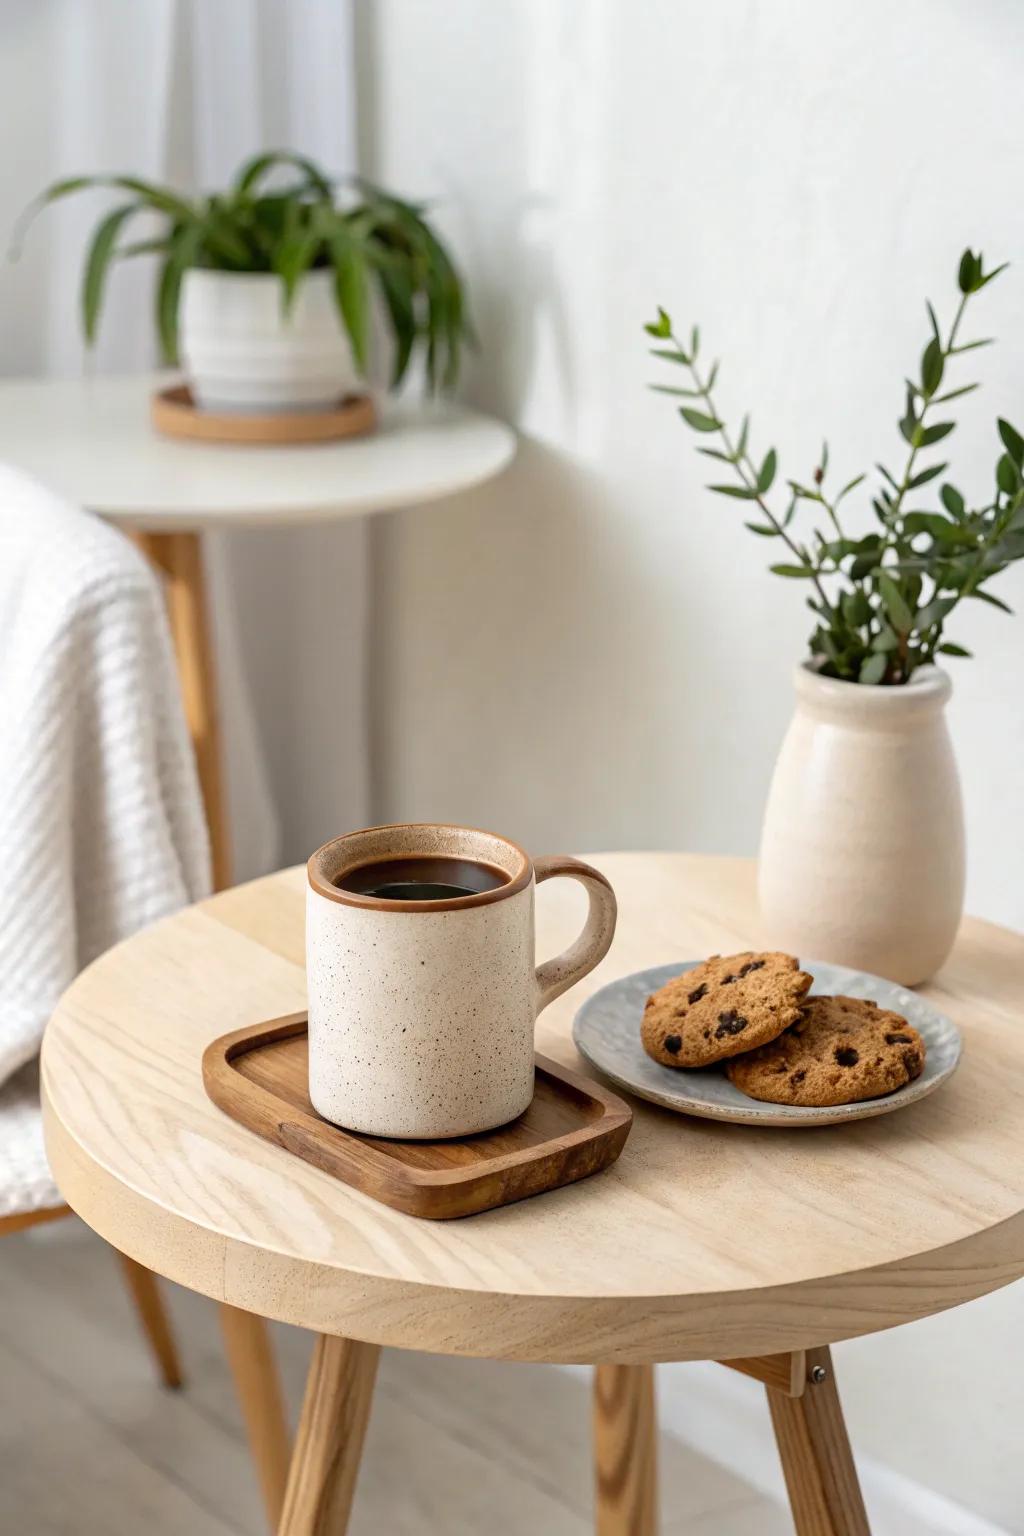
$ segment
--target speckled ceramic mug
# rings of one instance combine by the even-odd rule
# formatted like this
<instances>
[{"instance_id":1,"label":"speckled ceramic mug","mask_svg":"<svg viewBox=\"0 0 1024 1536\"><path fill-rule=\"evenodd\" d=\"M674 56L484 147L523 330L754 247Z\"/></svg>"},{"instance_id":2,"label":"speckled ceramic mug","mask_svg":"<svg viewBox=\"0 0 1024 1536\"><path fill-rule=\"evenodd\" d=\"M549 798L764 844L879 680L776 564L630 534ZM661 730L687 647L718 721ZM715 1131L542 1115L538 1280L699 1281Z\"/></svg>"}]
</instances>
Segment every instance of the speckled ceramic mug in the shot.
<instances>
[{"instance_id":1,"label":"speckled ceramic mug","mask_svg":"<svg viewBox=\"0 0 1024 1536\"><path fill-rule=\"evenodd\" d=\"M604 875L574 858L555 856L532 861L520 847L495 834L454 826L425 824L386 826L350 833L323 846L308 860L306 944L309 1000L309 1085L312 1104L327 1120L360 1132L398 1138L451 1138L490 1129L512 1120L526 1109L533 1095L535 1018L547 1004L589 972L607 952L614 932L617 903ZM491 866L506 878L493 888L443 900L394 900L341 888L338 882L366 864L423 856L475 861ZM561 874L579 881L589 893L589 912L582 934L564 954L535 965L534 889L537 883Z\"/></svg>"}]
</instances>

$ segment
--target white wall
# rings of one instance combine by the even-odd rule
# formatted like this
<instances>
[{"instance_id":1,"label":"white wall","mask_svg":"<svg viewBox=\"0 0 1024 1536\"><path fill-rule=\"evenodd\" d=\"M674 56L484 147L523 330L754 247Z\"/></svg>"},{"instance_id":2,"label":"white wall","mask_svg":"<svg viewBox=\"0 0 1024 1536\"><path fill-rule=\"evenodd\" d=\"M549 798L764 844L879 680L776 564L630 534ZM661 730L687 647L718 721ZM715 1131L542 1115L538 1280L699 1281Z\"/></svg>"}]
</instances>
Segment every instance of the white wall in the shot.
<instances>
[{"instance_id":1,"label":"white wall","mask_svg":"<svg viewBox=\"0 0 1024 1536\"><path fill-rule=\"evenodd\" d=\"M808 474L824 435L844 476L900 456L901 382L927 338L924 295L948 312L957 257L966 242L1019 262L1024 248L1018 67L1024 48L1024 11L1010 0L794 1L782 4L669 0L376 0L359 8L363 155L374 174L413 193L441 192L439 215L466 262L483 347L471 393L524 429L521 459L503 481L418 519L396 517L376 540L378 816L447 817L504 828L536 849L678 846L751 852L808 625L800 591L764 573L766 547L742 530L740 512L704 491L705 467L667 401L644 392L652 376L640 327L657 302L703 327L707 346L724 357L721 403L733 416L753 405L757 445L776 444L786 473ZM1024 1306L1019 1288L914 1328L841 1350L849 1413L858 1445L1014 1531L1024 1533L1024 1478L1017 1453L1024 1389L1015 1358ZM981 657L955 666L952 721L967 797L973 909L1024 927L1024 820L1020 812L1020 764L1024 755L1023 622L974 605L952 631ZM985 491L994 461L996 412L1024 421L1024 262L977 301L978 324L1003 343L973 361L987 380L950 443L960 485ZM1000 585L1007 600L1024 606L1024 569Z\"/></svg>"}]
</instances>

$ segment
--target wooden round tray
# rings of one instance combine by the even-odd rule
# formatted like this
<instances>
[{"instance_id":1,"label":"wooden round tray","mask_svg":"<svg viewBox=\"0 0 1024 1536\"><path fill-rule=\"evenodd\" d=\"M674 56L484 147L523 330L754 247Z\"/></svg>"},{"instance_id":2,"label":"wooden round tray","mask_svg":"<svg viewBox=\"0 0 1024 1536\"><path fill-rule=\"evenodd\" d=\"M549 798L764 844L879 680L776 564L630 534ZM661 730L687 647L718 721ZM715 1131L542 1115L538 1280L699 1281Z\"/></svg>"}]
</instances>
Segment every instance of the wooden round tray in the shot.
<instances>
[{"instance_id":1,"label":"wooden round tray","mask_svg":"<svg viewBox=\"0 0 1024 1536\"><path fill-rule=\"evenodd\" d=\"M182 384L157 391L151 399L151 421L156 430L168 436L209 442L280 445L329 441L364 435L373 431L377 420L375 407L369 395L347 396L330 409L256 414L210 412L197 409L188 385Z\"/></svg>"}]
</instances>

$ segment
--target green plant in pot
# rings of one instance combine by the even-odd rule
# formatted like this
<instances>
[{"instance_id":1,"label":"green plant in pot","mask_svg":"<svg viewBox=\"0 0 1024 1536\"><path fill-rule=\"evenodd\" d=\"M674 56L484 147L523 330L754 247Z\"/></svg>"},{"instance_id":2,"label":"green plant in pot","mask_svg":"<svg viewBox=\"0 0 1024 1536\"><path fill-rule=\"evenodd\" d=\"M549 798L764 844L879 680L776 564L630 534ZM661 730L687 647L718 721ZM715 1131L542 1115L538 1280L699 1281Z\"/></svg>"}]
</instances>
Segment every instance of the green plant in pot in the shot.
<instances>
[{"instance_id":1,"label":"green plant in pot","mask_svg":"<svg viewBox=\"0 0 1024 1536\"><path fill-rule=\"evenodd\" d=\"M164 362L181 363L197 403L204 409L258 412L323 408L358 389L368 367L374 307L383 315L393 345L392 386L399 385L416 355L422 355L428 389L450 389L458 378L461 349L469 334L464 288L453 259L419 206L361 181L339 186L309 159L285 150L250 158L225 192L193 197L129 176L80 176L54 183L32 205L24 224L43 206L93 187L124 191L128 199L105 214L94 231L83 271L81 314L86 341L96 339L110 269L124 258L155 254L160 264L155 296L156 326ZM152 227L130 242L129 230L141 214Z\"/></svg>"},{"instance_id":2,"label":"green plant in pot","mask_svg":"<svg viewBox=\"0 0 1024 1536\"><path fill-rule=\"evenodd\" d=\"M770 570L803 590L813 617L808 659L796 670L797 709L774 772L762 833L760 887L764 940L817 959L849 964L913 985L933 974L949 952L961 916L964 884L964 835L959 783L943 710L952 685L936 658L970 654L948 631L957 608L971 600L1010 612L990 583L1024 554L1024 435L1000 417L992 484L976 497L956 487L943 453L956 424L948 407L979 386L957 372L963 357L990 343L963 334L969 304L1000 272L968 248L958 262L956 307L945 327L927 303L929 331L918 366L906 381L899 431L904 449L899 465L876 464L873 486L861 472L833 489L827 444L809 477L784 480L775 448L755 456L748 416L733 430L717 405L718 363L704 369L697 328L682 342L664 309L645 329L658 343L652 352L676 374L652 387L680 400L679 414L698 439L698 451L723 470L708 488L747 510L746 527L780 552Z\"/></svg>"}]
</instances>

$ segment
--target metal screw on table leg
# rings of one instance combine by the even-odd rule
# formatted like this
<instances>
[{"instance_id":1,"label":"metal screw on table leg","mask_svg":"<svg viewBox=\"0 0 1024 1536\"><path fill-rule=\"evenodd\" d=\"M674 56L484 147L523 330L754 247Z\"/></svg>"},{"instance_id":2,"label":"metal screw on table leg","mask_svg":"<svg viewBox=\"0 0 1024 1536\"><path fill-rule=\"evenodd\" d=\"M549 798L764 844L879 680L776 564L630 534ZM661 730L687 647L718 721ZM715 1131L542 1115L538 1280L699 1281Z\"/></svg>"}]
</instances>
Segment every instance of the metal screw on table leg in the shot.
<instances>
[{"instance_id":1,"label":"metal screw on table leg","mask_svg":"<svg viewBox=\"0 0 1024 1536\"><path fill-rule=\"evenodd\" d=\"M825 1367L819 1364L814 1366L809 1373L809 1378L812 1383L818 1385L822 1384L827 1378L828 1373Z\"/></svg>"}]
</instances>

